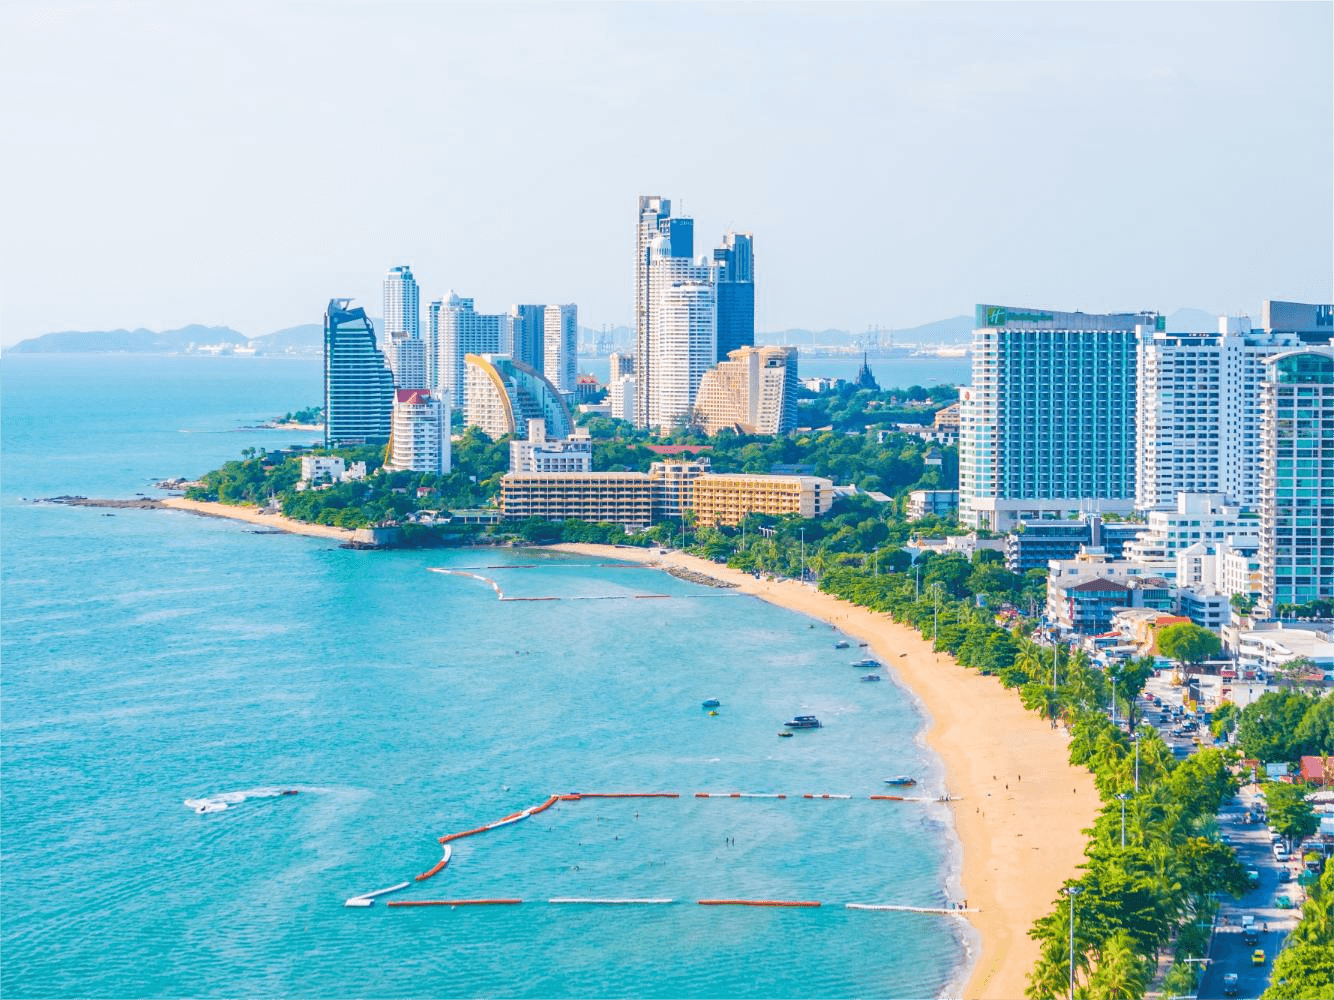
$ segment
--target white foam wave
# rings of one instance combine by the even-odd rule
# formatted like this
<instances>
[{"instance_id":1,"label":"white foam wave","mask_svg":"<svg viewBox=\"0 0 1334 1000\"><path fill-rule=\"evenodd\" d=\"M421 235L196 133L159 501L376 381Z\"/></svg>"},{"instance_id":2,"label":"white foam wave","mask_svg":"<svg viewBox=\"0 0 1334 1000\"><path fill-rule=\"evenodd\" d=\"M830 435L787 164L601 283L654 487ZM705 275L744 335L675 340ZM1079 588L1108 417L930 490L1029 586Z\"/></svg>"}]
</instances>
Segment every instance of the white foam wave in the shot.
<instances>
[{"instance_id":1,"label":"white foam wave","mask_svg":"<svg viewBox=\"0 0 1334 1000\"><path fill-rule=\"evenodd\" d=\"M188 798L183 801L183 805L198 814L204 814L220 812L253 798L271 798L298 793L302 789L273 787L263 787L232 792L228 792L197 798Z\"/></svg>"}]
</instances>

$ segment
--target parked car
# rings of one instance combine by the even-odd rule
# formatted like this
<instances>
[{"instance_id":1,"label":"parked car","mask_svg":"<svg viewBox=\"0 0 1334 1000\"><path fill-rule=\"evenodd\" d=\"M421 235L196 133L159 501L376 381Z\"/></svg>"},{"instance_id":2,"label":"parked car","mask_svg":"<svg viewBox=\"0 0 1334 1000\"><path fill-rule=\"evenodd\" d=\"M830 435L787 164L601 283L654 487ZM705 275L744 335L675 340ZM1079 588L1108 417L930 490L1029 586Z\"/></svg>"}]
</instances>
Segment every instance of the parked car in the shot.
<instances>
[{"instance_id":1,"label":"parked car","mask_svg":"<svg viewBox=\"0 0 1334 1000\"><path fill-rule=\"evenodd\" d=\"M1239 981L1239 977L1237 973L1227 973L1223 978L1223 991L1226 996L1234 996L1238 994Z\"/></svg>"}]
</instances>

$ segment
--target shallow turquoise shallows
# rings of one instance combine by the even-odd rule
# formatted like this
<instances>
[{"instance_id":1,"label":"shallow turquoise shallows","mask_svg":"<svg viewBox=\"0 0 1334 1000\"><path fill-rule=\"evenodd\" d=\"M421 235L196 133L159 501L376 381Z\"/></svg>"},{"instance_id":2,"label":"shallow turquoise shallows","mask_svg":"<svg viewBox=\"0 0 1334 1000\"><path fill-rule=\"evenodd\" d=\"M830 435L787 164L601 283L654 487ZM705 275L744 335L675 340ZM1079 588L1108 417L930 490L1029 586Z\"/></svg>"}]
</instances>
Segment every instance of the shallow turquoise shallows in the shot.
<instances>
[{"instance_id":1,"label":"shallow turquoise shallows","mask_svg":"<svg viewBox=\"0 0 1334 1000\"><path fill-rule=\"evenodd\" d=\"M846 902L947 906L957 844L944 805L872 801L888 775L918 774L924 796L942 794L940 766L920 745L921 714L897 684L863 684L829 627L743 596L687 584L652 570L545 553L489 549L369 553L174 512L90 509L26 503L22 497L151 495L155 478L199 474L250 446L309 441L312 435L237 429L320 399L318 363L258 359L9 356L0 365L3 395L2 939L4 996L63 996L932 997L948 990L965 965L965 936L956 918L844 909ZM437 837L492 822L564 792L679 791L680 799L583 799L454 844L451 864L428 882L412 882L442 857ZM698 898L819 900L818 910L699 907ZM388 908L386 900L522 898L520 906ZM548 904L555 897L675 899L673 905L612 908ZM781 724L795 714L817 714L826 727L779 740ZM406 881L413 884L365 909L345 908L346 898ZM486 583L430 568L460 568L496 580L507 595L560 600L500 602ZM698 799L695 792L787 793L788 799ZM803 793L849 794L852 799L806 800ZM720 699L715 717L700 702Z\"/></svg>"}]
</instances>

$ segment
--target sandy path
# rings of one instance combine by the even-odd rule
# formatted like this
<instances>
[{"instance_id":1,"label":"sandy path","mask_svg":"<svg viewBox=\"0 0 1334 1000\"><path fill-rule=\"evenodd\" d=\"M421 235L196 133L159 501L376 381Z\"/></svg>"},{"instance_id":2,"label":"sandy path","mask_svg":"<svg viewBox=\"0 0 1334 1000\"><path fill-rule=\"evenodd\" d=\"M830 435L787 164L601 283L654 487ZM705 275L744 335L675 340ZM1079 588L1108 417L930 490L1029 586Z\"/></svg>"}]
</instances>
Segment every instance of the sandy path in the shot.
<instances>
[{"instance_id":1,"label":"sandy path","mask_svg":"<svg viewBox=\"0 0 1334 1000\"><path fill-rule=\"evenodd\" d=\"M354 535L353 530L297 521L278 514L263 514L257 508L185 499L181 497L170 497L160 500L163 506L202 515L238 520L286 532L337 540L341 542L351 541Z\"/></svg>"},{"instance_id":2,"label":"sandy path","mask_svg":"<svg viewBox=\"0 0 1334 1000\"><path fill-rule=\"evenodd\" d=\"M1069 765L1067 736L1023 708L1014 692L1006 691L997 680L957 666L950 656L932 653L929 643L907 626L792 581L768 582L705 560L675 552L656 556L646 549L564 543L552 549L602 558L680 566L738 585L738 590L832 624L869 645L919 699L928 716L927 742L944 762L950 794L962 798L951 806L963 850L962 896L980 912L968 915L982 941L963 994L967 998L1021 999L1039 949L1026 933L1032 922L1049 910L1063 881L1076 875L1086 841L1080 830L1092 825L1099 804L1091 775Z\"/></svg>"}]
</instances>

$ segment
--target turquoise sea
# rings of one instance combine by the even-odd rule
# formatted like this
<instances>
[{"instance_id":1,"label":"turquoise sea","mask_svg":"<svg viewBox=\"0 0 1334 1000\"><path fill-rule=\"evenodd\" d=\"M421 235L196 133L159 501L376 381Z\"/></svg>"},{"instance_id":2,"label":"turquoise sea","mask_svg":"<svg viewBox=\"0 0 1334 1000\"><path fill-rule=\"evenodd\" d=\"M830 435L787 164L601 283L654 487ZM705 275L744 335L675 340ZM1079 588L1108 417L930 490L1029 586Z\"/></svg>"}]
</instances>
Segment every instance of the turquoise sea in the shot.
<instances>
[{"instance_id":1,"label":"turquoise sea","mask_svg":"<svg viewBox=\"0 0 1334 1000\"><path fill-rule=\"evenodd\" d=\"M370 553L175 512L75 508L26 502L59 494L130 498L161 477L199 474L250 445L308 441L311 435L237 429L320 399L319 363L272 359L10 355L0 363L3 572L0 695L0 990L6 996L936 997L955 989L968 961L964 927L957 918L844 909L845 902L947 905L958 845L942 804L869 801L890 774L917 773L928 796L943 793L939 764L920 744L921 713L896 683L863 684L829 627L750 598L688 584L652 570L543 553L489 549ZM386 899L523 898L509 907L344 908L345 898L411 879L441 858L438 836L492 822L564 791L676 791L680 799L585 799L455 844L447 869ZM820 909L713 908L694 903L704 897L821 900ZM552 897L660 897L674 904L612 908L547 904ZM484 582L429 570L460 568L497 580L507 595L561 599L502 603ZM778 740L780 724L795 713L818 714L826 728ZM695 799L699 791L787 793L779 799ZM801 799L802 793L850 794L851 799ZM711 695L723 703L713 718L700 705Z\"/></svg>"}]
</instances>

